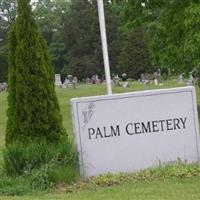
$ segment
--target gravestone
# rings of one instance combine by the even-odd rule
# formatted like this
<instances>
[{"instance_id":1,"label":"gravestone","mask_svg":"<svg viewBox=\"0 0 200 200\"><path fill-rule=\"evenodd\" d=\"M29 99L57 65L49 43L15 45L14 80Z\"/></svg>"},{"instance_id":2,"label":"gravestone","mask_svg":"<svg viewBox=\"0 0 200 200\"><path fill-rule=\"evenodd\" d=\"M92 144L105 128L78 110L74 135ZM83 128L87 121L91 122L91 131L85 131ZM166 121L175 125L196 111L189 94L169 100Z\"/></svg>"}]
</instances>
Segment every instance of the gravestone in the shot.
<instances>
[{"instance_id":1,"label":"gravestone","mask_svg":"<svg viewBox=\"0 0 200 200\"><path fill-rule=\"evenodd\" d=\"M91 81L90 78L86 78L86 84L90 84Z\"/></svg>"},{"instance_id":2,"label":"gravestone","mask_svg":"<svg viewBox=\"0 0 200 200\"><path fill-rule=\"evenodd\" d=\"M195 87L183 87L181 88L165 89L109 95L93 97L77 98L71 100L75 139L79 157L80 172L83 177L88 177L106 173L132 172L147 168L156 166L161 163L174 162L180 159L189 163L199 161L199 152L200 148L199 141L199 132L197 110Z\"/></svg>"},{"instance_id":3,"label":"gravestone","mask_svg":"<svg viewBox=\"0 0 200 200\"><path fill-rule=\"evenodd\" d=\"M96 84L100 84L101 80L99 78L97 74L95 78L96 80Z\"/></svg>"},{"instance_id":4,"label":"gravestone","mask_svg":"<svg viewBox=\"0 0 200 200\"><path fill-rule=\"evenodd\" d=\"M123 83L122 87L125 88L130 87L128 82L124 82L126 83Z\"/></svg>"},{"instance_id":5,"label":"gravestone","mask_svg":"<svg viewBox=\"0 0 200 200\"><path fill-rule=\"evenodd\" d=\"M69 81L67 77L65 77L65 80L63 84L63 88L68 88L69 86Z\"/></svg>"},{"instance_id":6,"label":"gravestone","mask_svg":"<svg viewBox=\"0 0 200 200\"><path fill-rule=\"evenodd\" d=\"M157 77L158 85L161 86L161 71L162 70L158 69Z\"/></svg>"},{"instance_id":7,"label":"gravestone","mask_svg":"<svg viewBox=\"0 0 200 200\"><path fill-rule=\"evenodd\" d=\"M158 72L156 72L158 71L154 72L154 83L157 87L158 83Z\"/></svg>"},{"instance_id":8,"label":"gravestone","mask_svg":"<svg viewBox=\"0 0 200 200\"><path fill-rule=\"evenodd\" d=\"M68 76L67 74L67 77L69 81L69 83L73 84L72 83L73 79L73 76L69 74Z\"/></svg>"},{"instance_id":9,"label":"gravestone","mask_svg":"<svg viewBox=\"0 0 200 200\"><path fill-rule=\"evenodd\" d=\"M123 81L126 81L127 79L127 74L125 73L124 72L121 76Z\"/></svg>"},{"instance_id":10,"label":"gravestone","mask_svg":"<svg viewBox=\"0 0 200 200\"><path fill-rule=\"evenodd\" d=\"M76 77L77 76L73 77L72 83L73 89L77 89L76 88L78 82L78 78Z\"/></svg>"},{"instance_id":11,"label":"gravestone","mask_svg":"<svg viewBox=\"0 0 200 200\"><path fill-rule=\"evenodd\" d=\"M0 84L0 92L5 91L7 91L7 83L5 82L1 83Z\"/></svg>"},{"instance_id":12,"label":"gravestone","mask_svg":"<svg viewBox=\"0 0 200 200\"><path fill-rule=\"evenodd\" d=\"M156 72L155 71L153 75L154 77L154 84L157 86L162 86L161 81L161 71L159 68Z\"/></svg>"},{"instance_id":13,"label":"gravestone","mask_svg":"<svg viewBox=\"0 0 200 200\"><path fill-rule=\"evenodd\" d=\"M193 86L194 82L194 78L192 74L192 72L190 72L189 75L189 79L187 83L187 86Z\"/></svg>"},{"instance_id":14,"label":"gravestone","mask_svg":"<svg viewBox=\"0 0 200 200\"><path fill-rule=\"evenodd\" d=\"M154 80L154 83L157 87L158 83L158 79L156 77Z\"/></svg>"},{"instance_id":15,"label":"gravestone","mask_svg":"<svg viewBox=\"0 0 200 200\"><path fill-rule=\"evenodd\" d=\"M143 82L145 82L145 77L143 73L142 73L140 77L140 81Z\"/></svg>"},{"instance_id":16,"label":"gravestone","mask_svg":"<svg viewBox=\"0 0 200 200\"><path fill-rule=\"evenodd\" d=\"M55 85L58 86L62 86L61 78L60 74L55 74Z\"/></svg>"},{"instance_id":17,"label":"gravestone","mask_svg":"<svg viewBox=\"0 0 200 200\"><path fill-rule=\"evenodd\" d=\"M113 82L112 80L113 86L120 87L121 86L120 83L120 79L118 75L115 75L113 78Z\"/></svg>"},{"instance_id":18,"label":"gravestone","mask_svg":"<svg viewBox=\"0 0 200 200\"><path fill-rule=\"evenodd\" d=\"M179 83L183 83L184 81L183 73L179 75L178 78L177 82Z\"/></svg>"},{"instance_id":19,"label":"gravestone","mask_svg":"<svg viewBox=\"0 0 200 200\"><path fill-rule=\"evenodd\" d=\"M92 84L96 84L96 75L92 75L91 82Z\"/></svg>"}]
</instances>

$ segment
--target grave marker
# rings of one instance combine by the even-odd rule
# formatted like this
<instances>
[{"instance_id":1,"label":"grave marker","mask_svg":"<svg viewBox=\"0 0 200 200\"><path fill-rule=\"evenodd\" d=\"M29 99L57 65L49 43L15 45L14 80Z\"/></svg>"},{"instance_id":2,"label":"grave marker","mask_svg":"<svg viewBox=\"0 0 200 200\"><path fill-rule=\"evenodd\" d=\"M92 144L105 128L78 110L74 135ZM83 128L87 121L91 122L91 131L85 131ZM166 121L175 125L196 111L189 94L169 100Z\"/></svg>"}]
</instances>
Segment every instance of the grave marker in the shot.
<instances>
[{"instance_id":1,"label":"grave marker","mask_svg":"<svg viewBox=\"0 0 200 200\"><path fill-rule=\"evenodd\" d=\"M61 78L60 74L55 74L55 85L58 86L62 86Z\"/></svg>"}]
</instances>

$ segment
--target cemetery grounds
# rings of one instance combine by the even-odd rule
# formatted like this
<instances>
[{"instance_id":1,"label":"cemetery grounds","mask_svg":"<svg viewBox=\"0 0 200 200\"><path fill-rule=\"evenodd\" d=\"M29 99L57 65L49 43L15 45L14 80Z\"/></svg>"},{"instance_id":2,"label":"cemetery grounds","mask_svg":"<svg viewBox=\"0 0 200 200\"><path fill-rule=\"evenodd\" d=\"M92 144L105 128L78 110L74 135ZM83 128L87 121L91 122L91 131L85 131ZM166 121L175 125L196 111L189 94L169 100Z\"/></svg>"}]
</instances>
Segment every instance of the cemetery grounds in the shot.
<instances>
[{"instance_id":1,"label":"cemetery grounds","mask_svg":"<svg viewBox=\"0 0 200 200\"><path fill-rule=\"evenodd\" d=\"M52 200L56 199L60 200L64 199L73 200L113 199L117 200L120 199L126 200L130 199L145 200L157 200L155 199L164 200L196 200L200 199L200 178L199 174L196 176L189 174L183 177L179 176L175 177L165 176L168 178L161 178L163 179L156 178L148 179L142 178L142 174L141 172L139 181L125 181L126 175L124 179L118 179L117 176L111 176L111 180L105 176L99 178L95 183L101 182L103 184L98 185L87 183L89 187L83 187L80 185L79 189L74 189L70 186L66 187L61 184L57 189L53 189L49 191L32 193L30 195L20 196L0 196L0 200ZM106 94L106 89L105 85L90 85L82 84L77 86L77 89L67 88L57 88L56 90L60 105L63 118L64 127L67 129L67 133L72 137L72 131L71 110L70 99L74 97L101 95ZM2 155L2 150L4 147L4 142L6 123L7 95L4 91L0 95L0 169L1 171ZM113 87L113 93L131 92L134 91L145 90L148 88L144 84L137 82L130 82L130 87L126 88L118 87ZM168 81L164 81L161 87L151 85L150 89L167 88L185 86L177 83L176 79ZM198 109L200 113L200 89L196 87L198 105ZM164 174L168 174L167 170L171 173L170 169L166 168ZM177 167L177 173L180 173L180 169ZM176 167L173 168L175 175L176 173ZM192 167L187 170L192 171ZM4 186L0 183L0 187ZM158 169L158 175L160 172Z\"/></svg>"}]
</instances>

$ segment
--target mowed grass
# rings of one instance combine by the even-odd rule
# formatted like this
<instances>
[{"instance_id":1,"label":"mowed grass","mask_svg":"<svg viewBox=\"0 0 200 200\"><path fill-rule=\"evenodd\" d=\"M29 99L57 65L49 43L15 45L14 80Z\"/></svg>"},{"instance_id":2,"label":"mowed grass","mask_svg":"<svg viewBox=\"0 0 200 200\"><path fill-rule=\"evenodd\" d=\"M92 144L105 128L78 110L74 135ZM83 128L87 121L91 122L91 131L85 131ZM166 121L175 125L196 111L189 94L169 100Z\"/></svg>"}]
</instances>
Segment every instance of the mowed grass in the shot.
<instances>
[{"instance_id":1,"label":"mowed grass","mask_svg":"<svg viewBox=\"0 0 200 200\"><path fill-rule=\"evenodd\" d=\"M179 179L171 179L163 180L148 182L128 183L117 186L108 187L100 188L92 190L85 190L78 192L74 192L66 194L67 193L57 194L40 194L28 196L14 197L8 196L10 197L0 197L1 200L200 200L200 193L199 189L200 183L199 177L191 177L193 178Z\"/></svg>"},{"instance_id":2,"label":"mowed grass","mask_svg":"<svg viewBox=\"0 0 200 200\"><path fill-rule=\"evenodd\" d=\"M60 200L64 199L73 200L86 200L114 199L120 199L127 200L131 199L144 200L157 200L155 199L163 200L167 199L174 200L194 200L192 199L199 200L200 198L200 177L191 177L189 178L182 178L184 179L173 178L161 180L135 182L123 183L118 186L103 187L99 187L90 189L75 191L70 192L72 193L60 192L53 192L48 194L44 193L26 196L10 197L0 196L0 200L52 200L56 199ZM72 138L73 132L72 127L71 110L70 99L76 97L89 96L102 95L106 94L106 85L78 85L77 89L67 88L68 89L58 88L57 87L56 92L58 97L63 118L63 124L67 131L68 135ZM0 95L0 150L4 149L5 143L6 116L7 104L7 93L3 92ZM138 82L131 82L129 88L115 87L113 89L113 93L119 93L136 91L149 89L145 85ZM150 89L166 88L183 86L176 83L175 79L174 81L165 81L162 87L155 86L151 85ZM197 87L197 99L200 100L200 91ZM0 160L2 160L2 155L0 152ZM198 100L198 106L200 103Z\"/></svg>"}]
</instances>

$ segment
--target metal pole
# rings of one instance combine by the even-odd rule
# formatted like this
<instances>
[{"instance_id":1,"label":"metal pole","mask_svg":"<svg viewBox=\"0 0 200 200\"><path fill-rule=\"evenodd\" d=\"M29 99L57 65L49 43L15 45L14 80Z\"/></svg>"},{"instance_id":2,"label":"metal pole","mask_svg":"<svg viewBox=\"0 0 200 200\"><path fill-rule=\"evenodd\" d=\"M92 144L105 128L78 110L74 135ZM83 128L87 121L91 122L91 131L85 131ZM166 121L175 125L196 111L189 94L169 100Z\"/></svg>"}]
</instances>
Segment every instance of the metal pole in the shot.
<instances>
[{"instance_id":1,"label":"metal pole","mask_svg":"<svg viewBox=\"0 0 200 200\"><path fill-rule=\"evenodd\" d=\"M102 46L103 54L104 64L106 80L107 90L107 94L109 95L113 94L112 93L111 78L110 73L109 58L108 53L107 42L106 31L105 20L104 7L103 0L97 0L98 8L99 20L101 36Z\"/></svg>"}]
</instances>

